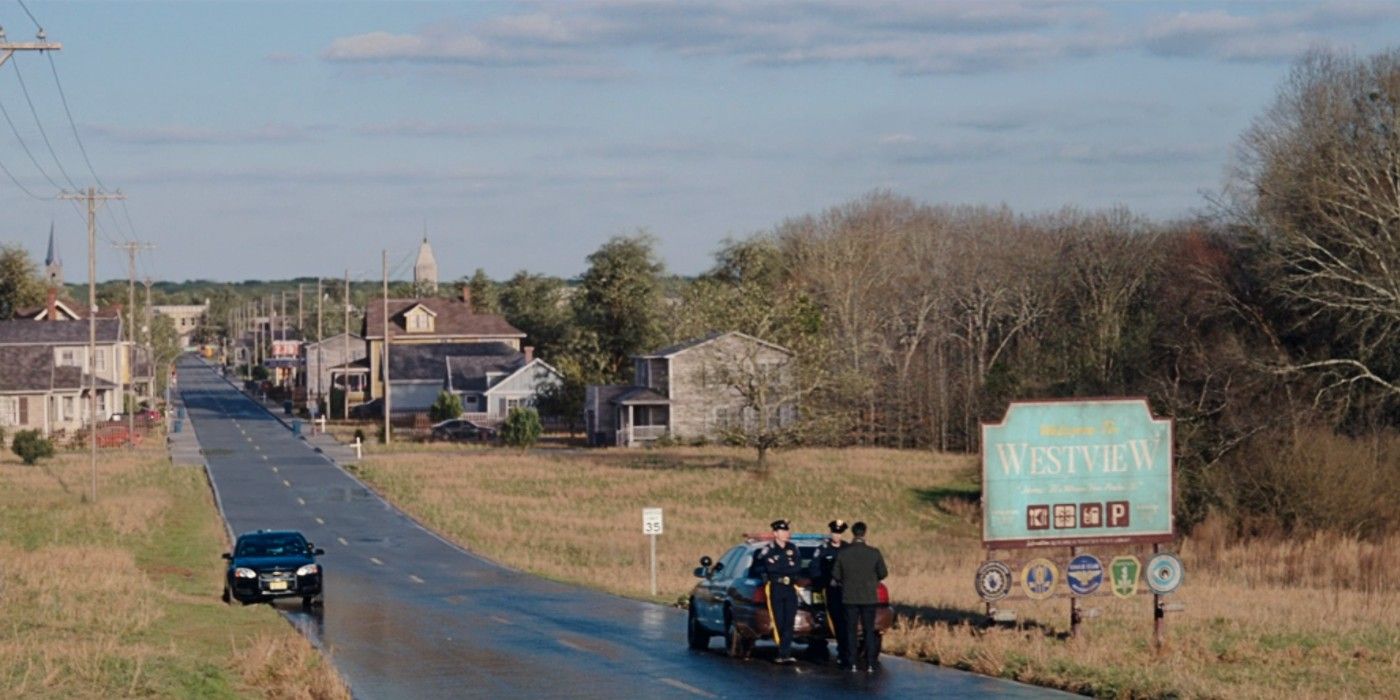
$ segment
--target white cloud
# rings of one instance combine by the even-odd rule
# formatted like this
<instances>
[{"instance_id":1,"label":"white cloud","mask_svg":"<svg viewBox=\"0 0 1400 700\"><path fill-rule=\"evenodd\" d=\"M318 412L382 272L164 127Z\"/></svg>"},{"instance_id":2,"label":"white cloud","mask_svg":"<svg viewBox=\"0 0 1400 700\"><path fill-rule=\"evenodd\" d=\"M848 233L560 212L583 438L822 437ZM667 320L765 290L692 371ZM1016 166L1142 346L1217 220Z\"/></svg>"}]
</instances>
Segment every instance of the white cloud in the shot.
<instances>
[{"instance_id":1,"label":"white cloud","mask_svg":"<svg viewBox=\"0 0 1400 700\"><path fill-rule=\"evenodd\" d=\"M1236 14L1226 10L1186 11L1152 20L1142 35L1142 42L1149 52L1167 57L1202 57L1241 62L1290 60L1313 47L1346 40L1349 32L1400 20L1400 6L1394 3L1348 2L1297 8L1293 6L1267 6L1267 11L1251 14Z\"/></svg>"},{"instance_id":2,"label":"white cloud","mask_svg":"<svg viewBox=\"0 0 1400 700\"><path fill-rule=\"evenodd\" d=\"M1028 66L1054 59L1099 53L1121 47L1127 36L1104 28L1101 10L1071 3L983 2L916 3L891 0L828 0L824 2L647 2L636 0L597 0L567 4L531 3L526 11L488 19L463 28L444 23L410 34L374 32L335 39L321 54L323 60L346 63L440 63L499 68L551 66L606 72L620 49L640 48L691 56L719 56L759 65L838 63L888 64L903 73L962 73Z\"/></svg>"},{"instance_id":3,"label":"white cloud","mask_svg":"<svg viewBox=\"0 0 1400 700\"><path fill-rule=\"evenodd\" d=\"M101 137L115 142L148 145L195 145L304 142L312 140L332 128L321 126L304 126L276 123L270 123L245 129L230 129L185 125L171 125L144 127L133 127L113 125L91 125L84 127Z\"/></svg>"}]
</instances>

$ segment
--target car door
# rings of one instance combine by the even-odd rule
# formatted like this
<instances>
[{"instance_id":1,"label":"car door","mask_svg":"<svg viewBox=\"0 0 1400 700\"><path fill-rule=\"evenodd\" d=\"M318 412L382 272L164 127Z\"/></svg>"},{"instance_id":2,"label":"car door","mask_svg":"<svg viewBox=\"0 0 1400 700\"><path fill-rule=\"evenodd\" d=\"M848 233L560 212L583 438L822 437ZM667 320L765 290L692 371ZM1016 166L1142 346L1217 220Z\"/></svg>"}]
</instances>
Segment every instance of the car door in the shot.
<instances>
[{"instance_id":1,"label":"car door","mask_svg":"<svg viewBox=\"0 0 1400 700\"><path fill-rule=\"evenodd\" d=\"M697 596L697 603L702 609L697 611L697 616L701 618L707 627L713 630L722 630L723 626L724 605L730 584L733 580L741 558L745 549L742 545L731 548L721 557L719 563L723 566L703 583L704 590L703 601Z\"/></svg>"}]
</instances>

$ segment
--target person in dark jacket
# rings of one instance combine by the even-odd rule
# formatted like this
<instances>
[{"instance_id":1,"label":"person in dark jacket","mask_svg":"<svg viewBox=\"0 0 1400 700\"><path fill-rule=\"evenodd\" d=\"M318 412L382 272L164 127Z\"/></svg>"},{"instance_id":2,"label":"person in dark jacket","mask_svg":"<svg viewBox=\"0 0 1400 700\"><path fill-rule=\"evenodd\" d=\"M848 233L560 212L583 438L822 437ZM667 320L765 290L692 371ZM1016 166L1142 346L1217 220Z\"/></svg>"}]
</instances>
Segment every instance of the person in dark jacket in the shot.
<instances>
[{"instance_id":1,"label":"person in dark jacket","mask_svg":"<svg viewBox=\"0 0 1400 700\"><path fill-rule=\"evenodd\" d=\"M825 613L828 628L837 643L838 666L845 667L851 664L846 635L846 620L840 584L832 580L832 571L837 556L844 544L841 536L849 527L844 520L836 519L828 524L830 536L814 554L809 567L809 575L812 581L812 590L823 597L821 606ZM828 654L825 639L812 644L809 648L813 657L825 660Z\"/></svg>"},{"instance_id":2,"label":"person in dark jacket","mask_svg":"<svg viewBox=\"0 0 1400 700\"><path fill-rule=\"evenodd\" d=\"M889 575L886 564L879 550L866 544L864 539L868 528L864 522L857 522L850 528L854 538L851 543L841 548L832 570L832 580L840 584L846 613L846 626L847 647L853 657L857 654L856 631L857 623L862 628L866 671L872 672L879 669L879 636L875 628L875 616L878 603L878 584ZM848 664L846 668L855 670L854 664Z\"/></svg>"},{"instance_id":3,"label":"person in dark jacket","mask_svg":"<svg viewBox=\"0 0 1400 700\"><path fill-rule=\"evenodd\" d=\"M773 637L779 648L775 662L781 664L795 663L791 650L791 644L797 610L796 577L803 572L798 549L790 540L790 526L787 520L777 520L772 523L773 542L760 551L756 559L765 581L765 595L773 631Z\"/></svg>"}]
</instances>

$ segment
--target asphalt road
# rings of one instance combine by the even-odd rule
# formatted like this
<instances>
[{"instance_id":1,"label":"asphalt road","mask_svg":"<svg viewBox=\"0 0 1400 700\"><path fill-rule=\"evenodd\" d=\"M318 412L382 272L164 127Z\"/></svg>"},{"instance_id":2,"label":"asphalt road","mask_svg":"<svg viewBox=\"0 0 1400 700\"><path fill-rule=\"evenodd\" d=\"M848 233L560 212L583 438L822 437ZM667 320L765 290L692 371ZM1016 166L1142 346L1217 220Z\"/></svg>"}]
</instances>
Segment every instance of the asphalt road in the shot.
<instances>
[{"instance_id":1,"label":"asphalt road","mask_svg":"<svg viewBox=\"0 0 1400 700\"><path fill-rule=\"evenodd\" d=\"M685 698L710 697L817 698L858 696L905 697L1046 697L1060 695L1042 689L889 657L878 674L844 673L827 664L773 665L762 658L737 662L723 655L717 638L710 652L693 652L685 647L685 612L553 582L502 567L445 542L381 500L365 486L291 434L284 425L234 389L201 360L181 359L178 386L206 459L224 515L234 533L262 528L299 530L325 551L326 582L325 607L307 614L296 600L277 604L292 622L326 650L358 698L507 697Z\"/></svg>"}]
</instances>

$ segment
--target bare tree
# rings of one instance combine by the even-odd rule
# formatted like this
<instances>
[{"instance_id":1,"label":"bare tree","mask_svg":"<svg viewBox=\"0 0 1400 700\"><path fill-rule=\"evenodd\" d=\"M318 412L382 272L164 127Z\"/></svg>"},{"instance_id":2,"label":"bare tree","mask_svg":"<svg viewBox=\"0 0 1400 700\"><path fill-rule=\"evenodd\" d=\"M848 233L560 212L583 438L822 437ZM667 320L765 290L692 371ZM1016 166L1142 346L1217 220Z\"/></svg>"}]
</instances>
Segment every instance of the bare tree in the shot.
<instances>
[{"instance_id":1,"label":"bare tree","mask_svg":"<svg viewBox=\"0 0 1400 700\"><path fill-rule=\"evenodd\" d=\"M1321 52L1310 54L1296 66L1271 108L1257 120L1243 138L1239 165L1230 189L1237 211L1260 236L1264 263L1275 293L1297 312L1297 324L1331 334L1335 340L1324 350L1282 362L1272 368L1279 374L1317 373L1325 377L1319 396L1328 390L1366 385L1400 398L1400 247L1400 50L1361 59Z\"/></svg>"}]
</instances>

